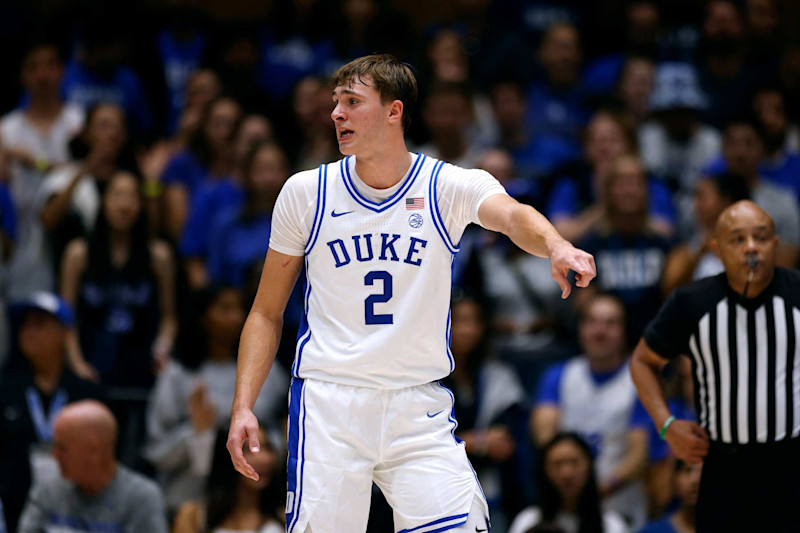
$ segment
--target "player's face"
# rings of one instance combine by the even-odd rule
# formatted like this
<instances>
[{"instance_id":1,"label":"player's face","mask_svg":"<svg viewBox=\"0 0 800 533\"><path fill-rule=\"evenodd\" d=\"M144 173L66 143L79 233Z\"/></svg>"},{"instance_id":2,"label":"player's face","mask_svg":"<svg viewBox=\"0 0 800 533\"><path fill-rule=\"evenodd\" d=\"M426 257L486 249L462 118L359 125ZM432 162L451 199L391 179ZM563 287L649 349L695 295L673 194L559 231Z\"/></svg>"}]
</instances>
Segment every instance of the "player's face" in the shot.
<instances>
[{"instance_id":1,"label":"player's face","mask_svg":"<svg viewBox=\"0 0 800 533\"><path fill-rule=\"evenodd\" d=\"M353 79L347 86L338 86L334 89L332 97L335 107L331 113L336 129L336 134L340 152L345 155L350 155L368 152L372 146L380 145L384 140L387 126L386 119L389 114L389 104L382 104L379 92L371 84L371 80L368 76L360 80Z\"/></svg>"},{"instance_id":2,"label":"player's face","mask_svg":"<svg viewBox=\"0 0 800 533\"><path fill-rule=\"evenodd\" d=\"M775 265L775 257L778 241L773 225L768 217L762 210L746 205L730 208L736 210L724 212L719 222L712 246L724 265L729 278L738 283L744 283L749 274L748 257L753 256L757 259L757 264L753 272L753 282L758 284L766 282L771 278Z\"/></svg>"},{"instance_id":3,"label":"player's face","mask_svg":"<svg viewBox=\"0 0 800 533\"><path fill-rule=\"evenodd\" d=\"M580 448L573 442L566 440L553 446L549 451L545 460L545 473L564 499L576 499L588 481L590 464L588 459Z\"/></svg>"}]
</instances>

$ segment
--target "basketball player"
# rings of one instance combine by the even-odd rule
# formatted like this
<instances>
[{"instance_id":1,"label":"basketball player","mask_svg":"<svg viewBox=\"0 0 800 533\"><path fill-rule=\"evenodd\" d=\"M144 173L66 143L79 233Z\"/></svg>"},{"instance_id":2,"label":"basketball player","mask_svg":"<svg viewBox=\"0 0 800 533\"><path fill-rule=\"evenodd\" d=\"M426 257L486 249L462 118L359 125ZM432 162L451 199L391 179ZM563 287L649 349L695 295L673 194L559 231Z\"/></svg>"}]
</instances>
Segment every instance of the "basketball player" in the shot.
<instances>
[{"instance_id":1,"label":"basketball player","mask_svg":"<svg viewBox=\"0 0 800 533\"><path fill-rule=\"evenodd\" d=\"M404 133L418 88L411 70L388 54L358 58L335 72L332 115L343 160L293 175L286 183L275 206L269 247L257 296L242 333L236 387L228 445L236 469L248 478L259 478L241 454L244 441L255 451L259 446L253 404L273 362L280 337L284 307L302 268L306 268L305 319L298 337L290 396L287 527L289 533L365 532L373 480L379 486L394 511L395 529L400 532L488 531L488 507L462 445L456 438L452 394L436 381L452 372L454 364L449 349L451 265L464 229L471 222L505 234L527 252L551 259L552 271L565 299L571 290L566 274L573 269L579 287L585 287L596 274L593 258L565 241L542 215L510 198L494 177L483 171L462 169L406 150Z\"/></svg>"}]
</instances>

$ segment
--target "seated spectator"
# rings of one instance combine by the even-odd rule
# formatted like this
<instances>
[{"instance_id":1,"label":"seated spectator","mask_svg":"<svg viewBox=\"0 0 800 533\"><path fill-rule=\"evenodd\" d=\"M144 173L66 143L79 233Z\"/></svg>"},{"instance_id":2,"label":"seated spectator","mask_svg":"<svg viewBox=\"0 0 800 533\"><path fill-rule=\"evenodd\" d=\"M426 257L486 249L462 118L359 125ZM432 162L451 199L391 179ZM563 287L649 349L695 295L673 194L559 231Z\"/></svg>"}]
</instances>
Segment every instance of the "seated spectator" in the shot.
<instances>
[{"instance_id":1,"label":"seated spectator","mask_svg":"<svg viewBox=\"0 0 800 533\"><path fill-rule=\"evenodd\" d=\"M465 85L455 83L439 82L432 87L426 98L422 112L423 120L430 136L429 142L419 147L418 151L428 156L446 161L462 168L475 168L480 156L479 147L472 145L468 130L470 123L474 120L473 113L473 102L471 94Z\"/></svg>"},{"instance_id":2,"label":"seated spectator","mask_svg":"<svg viewBox=\"0 0 800 533\"><path fill-rule=\"evenodd\" d=\"M289 120L289 127L297 128L293 135L283 135L279 136L284 146L291 150L290 158L295 164L296 168L314 168L338 159L341 157L335 137L331 135L331 113L334 107L331 97L331 92L324 79L312 76L302 79L294 88L291 106L292 116Z\"/></svg>"},{"instance_id":3,"label":"seated spectator","mask_svg":"<svg viewBox=\"0 0 800 533\"><path fill-rule=\"evenodd\" d=\"M106 531L167 533L167 525L161 493L154 482L118 463L114 455L117 433L117 423L109 409L96 401L84 400L65 407L55 419L53 453L61 472L33 487L20 520L19 533L28 533L61 530L89 532Z\"/></svg>"},{"instance_id":4,"label":"seated spectator","mask_svg":"<svg viewBox=\"0 0 800 533\"><path fill-rule=\"evenodd\" d=\"M584 89L580 81L583 56L578 29L568 22L552 23L542 35L537 57L543 71L543 80L533 84L527 95L528 107L527 117L534 136L556 137L562 141L578 145L580 128L586 123L585 98Z\"/></svg>"},{"instance_id":5,"label":"seated spectator","mask_svg":"<svg viewBox=\"0 0 800 533\"><path fill-rule=\"evenodd\" d=\"M173 511L186 501L200 498L211 466L212 451L217 430L228 428L230 407L234 396L238 342L245 317L245 310L240 292L234 289L213 286L200 292L192 308L196 315L182 329L178 347L178 360L171 361L159 377L150 399L147 416L147 440L143 455L156 466L160 483L164 491L167 508ZM288 388L287 374L276 362L256 402L255 412L261 421L274 428L280 427L280 416L285 410L285 399Z\"/></svg>"},{"instance_id":6,"label":"seated spectator","mask_svg":"<svg viewBox=\"0 0 800 533\"><path fill-rule=\"evenodd\" d=\"M522 82L512 78L493 81L490 91L494 115L498 131L497 145L509 151L513 158L521 178L529 183L529 187L535 195L537 203L542 201L539 181L560 166L579 156L579 151L572 140L567 141L552 136L534 135L532 126L527 117L528 100Z\"/></svg>"},{"instance_id":7,"label":"seated spectator","mask_svg":"<svg viewBox=\"0 0 800 533\"><path fill-rule=\"evenodd\" d=\"M183 108L178 119L177 130L175 134L175 139L180 147L185 148L189 143L194 134L198 129L203 111L209 103L219 97L222 91L222 84L217 73L210 69L199 69L190 74L186 82Z\"/></svg>"},{"instance_id":8,"label":"seated spectator","mask_svg":"<svg viewBox=\"0 0 800 533\"><path fill-rule=\"evenodd\" d=\"M541 531L534 527L542 523L557 527L565 533L577 533L587 531L603 531L607 533L627 533L629 529L622 517L615 512L602 509L597 484L592 450L583 438L574 433L557 433L542 449L538 477L541 497L539 506L526 508L515 518L509 529L509 533L526 533L530 531Z\"/></svg>"},{"instance_id":9,"label":"seated spectator","mask_svg":"<svg viewBox=\"0 0 800 533\"><path fill-rule=\"evenodd\" d=\"M614 294L624 303L628 317L627 325L629 345L634 345L646 325L658 310L661 302L660 287L666 256L673 244L657 232L647 212L648 200L647 182L643 167L637 157L623 156L616 161L604 184L603 193L603 216L599 224L578 243L580 247L594 255L598 271L597 286L586 294L598 289Z\"/></svg>"},{"instance_id":10,"label":"seated spectator","mask_svg":"<svg viewBox=\"0 0 800 533\"><path fill-rule=\"evenodd\" d=\"M269 240L272 212L278 193L289 175L288 159L282 149L273 143L261 143L252 148L246 158L243 167L245 196L243 204L232 206L220 212L212 222L207 266L209 277L215 283L229 284L239 287L244 286L247 271L251 265L264 259L267 244Z\"/></svg>"},{"instance_id":11,"label":"seated spectator","mask_svg":"<svg viewBox=\"0 0 800 533\"><path fill-rule=\"evenodd\" d=\"M173 533L235 532L252 533L281 533L286 530L282 520L285 495L285 482L278 454L266 438L264 431L259 429L259 441L261 445L259 452L253 453L248 449L243 450L244 457L260 477L257 481L238 475L230 464L230 456L226 448L226 434L222 432L216 436L212 464L205 491L205 500L187 502L181 506L175 519Z\"/></svg>"},{"instance_id":12,"label":"seated spectator","mask_svg":"<svg viewBox=\"0 0 800 533\"><path fill-rule=\"evenodd\" d=\"M586 128L584 139L585 145L584 160L566 166L555 173L556 180L549 195L545 213L565 239L578 241L600 222L603 216L602 192L604 188L604 182L611 172L616 159L623 155L636 153L637 145L632 126L624 116L608 111L597 112ZM670 235L674 228L675 214L669 189L659 180L649 180L648 185L649 213L657 230L664 235Z\"/></svg>"},{"instance_id":13,"label":"seated spectator","mask_svg":"<svg viewBox=\"0 0 800 533\"><path fill-rule=\"evenodd\" d=\"M680 504L677 510L659 520L650 523L639 533L693 533L695 529L695 514L699 491L702 465L693 465L680 461L676 461L673 477L674 492Z\"/></svg>"},{"instance_id":14,"label":"seated spectator","mask_svg":"<svg viewBox=\"0 0 800 533\"><path fill-rule=\"evenodd\" d=\"M520 473L520 453L516 444L524 440L527 411L525 392L514 369L509 364L490 358L490 345L485 312L480 302L469 296L455 298L451 307L451 348L456 370L441 382L452 391L459 424L455 435L465 442L468 455L481 483L488 503L494 527L504 523L521 509L523 501L522 480Z\"/></svg>"},{"instance_id":15,"label":"seated spectator","mask_svg":"<svg viewBox=\"0 0 800 533\"><path fill-rule=\"evenodd\" d=\"M651 98L655 85L655 65L651 59L641 56L631 56L624 62L616 87L616 95L626 111L633 117L637 125L645 123L650 116L651 111L650 104Z\"/></svg>"},{"instance_id":16,"label":"seated spectator","mask_svg":"<svg viewBox=\"0 0 800 533\"><path fill-rule=\"evenodd\" d=\"M175 271L171 250L165 242L149 237L141 190L141 180L131 172L119 171L112 175L104 192L95 232L90 239L76 239L70 243L64 255L61 273L61 294L76 307L77 325L70 341L71 362L81 375L93 377L109 388L109 396L121 427L120 440L120 460L130 465L139 465L140 446L144 433L144 401L157 373L164 367L169 358L177 334Z\"/></svg>"},{"instance_id":17,"label":"seated spectator","mask_svg":"<svg viewBox=\"0 0 800 533\"><path fill-rule=\"evenodd\" d=\"M765 145L761 130L755 123L745 119L738 119L731 122L724 131L723 140L723 158L712 163L708 170L709 174L729 171L743 176L746 182L751 200L766 211L772 217L779 240L777 251L776 265L791 268L797 264L800 239L800 208L794 194L786 194L790 191L763 178L759 166L764 156Z\"/></svg>"},{"instance_id":18,"label":"seated spectator","mask_svg":"<svg viewBox=\"0 0 800 533\"><path fill-rule=\"evenodd\" d=\"M124 56L123 38L118 26L108 22L115 14L108 12L94 12L91 17L83 21L83 31L78 43L74 59L67 65L61 89L67 101L84 109L88 109L101 103L111 102L123 109L133 137L139 138L150 133L153 126L153 120L145 91L140 79L136 72L123 64Z\"/></svg>"},{"instance_id":19,"label":"seated spectator","mask_svg":"<svg viewBox=\"0 0 800 533\"><path fill-rule=\"evenodd\" d=\"M711 250L710 245L716 226L716 222L723 209L740 200L749 199L749 194L744 178L735 174L725 173L698 180L695 185L694 206L694 215L695 221L688 241L675 246L667 256L661 283L663 296L667 297L675 289L693 280L720 274L724 269L721 261Z\"/></svg>"},{"instance_id":20,"label":"seated spectator","mask_svg":"<svg viewBox=\"0 0 800 533\"><path fill-rule=\"evenodd\" d=\"M71 237L92 235L101 204L101 194L113 174L121 169L133 170L134 163L127 150L128 134L123 109L114 104L100 103L88 111L83 130L69 145L73 161L54 170L46 178L39 192L43 207L40 216L45 231L53 238L56 231L65 246ZM60 253L56 253L52 260L60 261ZM69 224L73 224L73 228L64 228Z\"/></svg>"},{"instance_id":21,"label":"seated spectator","mask_svg":"<svg viewBox=\"0 0 800 533\"><path fill-rule=\"evenodd\" d=\"M164 189L165 230L168 237L178 242L189 212L195 192L200 184L207 181L218 183L229 180L234 167L233 141L242 115L240 106L236 101L223 96L210 101L203 110L196 130L192 136L186 149L175 154L166 166L162 179Z\"/></svg>"},{"instance_id":22,"label":"seated spectator","mask_svg":"<svg viewBox=\"0 0 800 533\"><path fill-rule=\"evenodd\" d=\"M65 363L66 340L69 328L73 327L73 316L68 304L53 293L36 292L27 300L12 307L12 323L16 328L16 336L19 351L23 357L20 361L12 360L0 381L0 496L5 504L6 518L10 531L14 531L31 483L56 470L49 455L53 436L53 423L60 410L69 402L85 399L99 399L102 392L96 385L76 377Z\"/></svg>"},{"instance_id":23,"label":"seated spectator","mask_svg":"<svg viewBox=\"0 0 800 533\"><path fill-rule=\"evenodd\" d=\"M680 63L664 63L657 68L655 89L650 104L655 119L641 126L639 137L642 160L646 169L656 178L665 182L676 195L676 202L684 218L691 218L691 197L695 183L709 162L720 154L721 136L715 129L701 123L696 114L708 105L708 100L699 87L696 74L691 65Z\"/></svg>"},{"instance_id":24,"label":"seated spectator","mask_svg":"<svg viewBox=\"0 0 800 533\"><path fill-rule=\"evenodd\" d=\"M240 210L245 201L246 161L250 152L257 144L265 142L272 137L271 123L262 115L249 115L243 119L234 139L234 148L235 164L231 179L216 181L206 180L198 186L195 192L188 217L181 236L180 249L190 288L197 289L205 286L210 282L207 264L215 221L225 212L232 209Z\"/></svg>"},{"instance_id":25,"label":"seated spectator","mask_svg":"<svg viewBox=\"0 0 800 533\"><path fill-rule=\"evenodd\" d=\"M768 180L774 183L791 189L800 203L800 131L796 125L790 123L786 113L784 96L778 89L765 89L758 92L753 99L753 109L762 133L765 154L759 169L761 174Z\"/></svg>"},{"instance_id":26,"label":"seated spectator","mask_svg":"<svg viewBox=\"0 0 800 533\"><path fill-rule=\"evenodd\" d=\"M59 92L63 69L59 50L55 44L47 41L36 41L25 51L20 72L21 83L31 98L26 108L19 108L0 118L0 151L5 152L8 163L6 177L18 218L18 240L14 255L9 266L8 298L12 301L24 298L39 290L52 291L55 287L54 271L45 242L46 237L40 218L40 190L47 172L69 161L68 142L82 129L83 113L77 106L64 103Z\"/></svg>"},{"instance_id":27,"label":"seated spectator","mask_svg":"<svg viewBox=\"0 0 800 533\"><path fill-rule=\"evenodd\" d=\"M636 399L636 393L628 368L625 338L625 311L618 299L607 295L597 295L587 303L579 321L579 341L584 354L552 367L544 375L539 386L536 404L531 417L531 437L538 446L544 446L560 431L575 431L592 445L597 462L597 487L605 508L617 511L634 525L643 525L646 518L646 502L641 477L644 471L647 455L646 436L638 432L629 432Z\"/></svg>"}]
</instances>

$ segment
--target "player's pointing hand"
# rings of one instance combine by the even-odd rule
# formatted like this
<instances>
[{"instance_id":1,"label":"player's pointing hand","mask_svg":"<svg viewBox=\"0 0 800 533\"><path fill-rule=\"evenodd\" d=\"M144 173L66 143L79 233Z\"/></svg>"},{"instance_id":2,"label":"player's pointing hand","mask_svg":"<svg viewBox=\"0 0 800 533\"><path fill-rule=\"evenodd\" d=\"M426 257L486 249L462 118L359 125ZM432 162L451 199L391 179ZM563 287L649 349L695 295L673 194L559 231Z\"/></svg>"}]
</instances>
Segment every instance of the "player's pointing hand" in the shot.
<instances>
[{"instance_id":1,"label":"player's pointing hand","mask_svg":"<svg viewBox=\"0 0 800 533\"><path fill-rule=\"evenodd\" d=\"M571 286L567 278L569 270L573 270L576 274L576 285L579 287L587 287L591 281L596 277L596 271L595 262L593 256L579 249L575 248L572 244L565 240L561 240L552 246L550 255L551 267L551 275L562 289L562 299L567 298L571 291Z\"/></svg>"}]
</instances>

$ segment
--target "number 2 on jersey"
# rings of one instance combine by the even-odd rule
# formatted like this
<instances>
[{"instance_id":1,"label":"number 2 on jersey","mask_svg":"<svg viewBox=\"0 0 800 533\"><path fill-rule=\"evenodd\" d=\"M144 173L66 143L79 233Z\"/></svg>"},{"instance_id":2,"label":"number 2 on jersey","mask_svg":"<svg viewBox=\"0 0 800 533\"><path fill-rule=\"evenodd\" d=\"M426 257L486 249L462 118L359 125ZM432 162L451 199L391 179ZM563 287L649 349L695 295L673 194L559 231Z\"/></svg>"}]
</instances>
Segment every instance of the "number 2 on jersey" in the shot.
<instances>
[{"instance_id":1,"label":"number 2 on jersey","mask_svg":"<svg viewBox=\"0 0 800 533\"><path fill-rule=\"evenodd\" d=\"M375 303L387 303L393 296L392 277L390 273L386 271L371 271L365 277L364 281L366 285L372 286L376 280L382 280L383 284L383 292L379 294L374 294L366 298L365 303L365 323L368 325L389 324L393 324L393 314L375 314L373 307Z\"/></svg>"}]
</instances>

